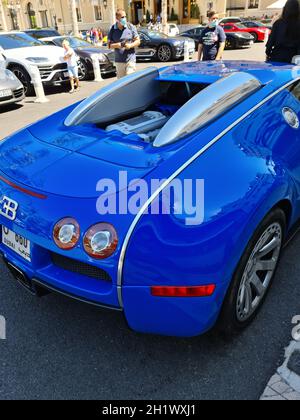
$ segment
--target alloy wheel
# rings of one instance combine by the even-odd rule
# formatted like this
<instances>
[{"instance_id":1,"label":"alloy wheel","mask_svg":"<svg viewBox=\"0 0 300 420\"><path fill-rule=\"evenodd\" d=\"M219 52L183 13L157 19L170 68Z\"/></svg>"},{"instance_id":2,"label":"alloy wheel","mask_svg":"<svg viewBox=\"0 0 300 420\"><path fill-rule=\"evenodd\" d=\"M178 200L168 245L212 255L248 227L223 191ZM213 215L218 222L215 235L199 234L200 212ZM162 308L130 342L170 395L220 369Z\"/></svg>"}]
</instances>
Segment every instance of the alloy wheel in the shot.
<instances>
[{"instance_id":1,"label":"alloy wheel","mask_svg":"<svg viewBox=\"0 0 300 420\"><path fill-rule=\"evenodd\" d=\"M170 61L171 57L172 57L172 53L171 48L167 45L162 45L158 50L158 55L159 61L163 62L167 62Z\"/></svg>"},{"instance_id":2,"label":"alloy wheel","mask_svg":"<svg viewBox=\"0 0 300 420\"><path fill-rule=\"evenodd\" d=\"M283 233L281 225L277 222L272 224L266 229L257 242L246 265L242 278L237 298L236 309L237 317L239 322L245 322L255 313L269 288L271 281L276 270L279 259L283 237Z\"/></svg>"}]
</instances>

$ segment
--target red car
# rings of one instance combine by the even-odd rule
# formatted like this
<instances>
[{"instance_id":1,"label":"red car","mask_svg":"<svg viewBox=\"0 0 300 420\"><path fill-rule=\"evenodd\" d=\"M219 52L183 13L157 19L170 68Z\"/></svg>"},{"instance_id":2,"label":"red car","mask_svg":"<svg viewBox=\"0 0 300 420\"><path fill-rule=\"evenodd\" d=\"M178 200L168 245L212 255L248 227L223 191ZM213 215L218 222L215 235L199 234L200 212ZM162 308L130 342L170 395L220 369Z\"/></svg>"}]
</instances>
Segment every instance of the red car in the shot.
<instances>
[{"instance_id":1,"label":"red car","mask_svg":"<svg viewBox=\"0 0 300 420\"><path fill-rule=\"evenodd\" d=\"M236 23L227 23L223 25L221 23L221 25L226 33L235 32L246 32L251 34L254 38L254 42L264 41L267 34L267 36L269 36L271 32L271 30L267 28L262 26L260 27L247 27L242 24Z\"/></svg>"}]
</instances>

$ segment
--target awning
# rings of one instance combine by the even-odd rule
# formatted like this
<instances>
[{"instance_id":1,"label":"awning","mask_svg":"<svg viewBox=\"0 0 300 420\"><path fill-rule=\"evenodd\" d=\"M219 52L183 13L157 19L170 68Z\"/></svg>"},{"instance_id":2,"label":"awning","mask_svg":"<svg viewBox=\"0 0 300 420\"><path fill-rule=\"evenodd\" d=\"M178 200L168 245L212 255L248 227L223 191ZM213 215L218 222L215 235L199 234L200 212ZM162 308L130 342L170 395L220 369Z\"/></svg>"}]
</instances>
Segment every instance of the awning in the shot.
<instances>
[{"instance_id":1,"label":"awning","mask_svg":"<svg viewBox=\"0 0 300 420\"><path fill-rule=\"evenodd\" d=\"M279 0L267 7L267 9L283 9L287 1L288 0Z\"/></svg>"}]
</instances>

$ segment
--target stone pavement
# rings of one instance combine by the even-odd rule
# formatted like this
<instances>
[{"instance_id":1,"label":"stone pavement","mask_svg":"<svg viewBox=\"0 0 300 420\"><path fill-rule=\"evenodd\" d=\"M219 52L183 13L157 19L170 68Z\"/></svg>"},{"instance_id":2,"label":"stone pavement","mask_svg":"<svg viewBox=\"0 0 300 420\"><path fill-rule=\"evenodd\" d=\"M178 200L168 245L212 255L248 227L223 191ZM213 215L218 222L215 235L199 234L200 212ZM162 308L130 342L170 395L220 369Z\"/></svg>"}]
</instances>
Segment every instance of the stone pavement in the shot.
<instances>
[{"instance_id":1,"label":"stone pavement","mask_svg":"<svg viewBox=\"0 0 300 420\"><path fill-rule=\"evenodd\" d=\"M274 376L270 380L260 400L296 400L300 401L300 342L292 341L288 348L286 350L285 357L285 361L283 365L279 368Z\"/></svg>"}]
</instances>

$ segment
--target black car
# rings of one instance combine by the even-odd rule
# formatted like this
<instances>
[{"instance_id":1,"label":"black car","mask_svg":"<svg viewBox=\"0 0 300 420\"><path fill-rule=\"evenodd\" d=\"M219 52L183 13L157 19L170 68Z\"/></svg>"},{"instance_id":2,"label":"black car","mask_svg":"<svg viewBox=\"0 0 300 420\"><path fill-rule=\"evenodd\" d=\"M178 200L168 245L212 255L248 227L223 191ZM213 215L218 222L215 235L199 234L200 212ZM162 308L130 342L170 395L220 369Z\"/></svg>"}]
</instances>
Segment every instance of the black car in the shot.
<instances>
[{"instance_id":1,"label":"black car","mask_svg":"<svg viewBox=\"0 0 300 420\"><path fill-rule=\"evenodd\" d=\"M89 80L94 78L94 74L92 56L96 54L98 56L101 73L102 76L114 77L116 74L116 69L114 63L114 52L106 48L100 47L95 46L84 40L71 36L58 36L54 37L50 37L41 39L41 40L48 45L53 45L57 46L62 47L63 41L68 40L71 46L75 51L80 60L80 70L79 75L81 80Z\"/></svg>"},{"instance_id":2,"label":"black car","mask_svg":"<svg viewBox=\"0 0 300 420\"><path fill-rule=\"evenodd\" d=\"M195 43L190 38L178 37L171 37L159 32L144 30L140 30L139 35L141 40L141 44L137 51L137 59L153 59L157 60L161 62L166 62L174 60L184 58L184 52L185 42L189 43L188 44L188 48L190 57L194 56L195 48Z\"/></svg>"},{"instance_id":3,"label":"black car","mask_svg":"<svg viewBox=\"0 0 300 420\"><path fill-rule=\"evenodd\" d=\"M235 33L226 33L226 49L235 49L243 47L252 45L254 41L254 39L252 35L247 33L237 32ZM198 51L199 42L202 31L206 28L203 26L198 26L200 27L193 28L186 31L181 34L181 36L188 37L192 38L195 42L196 51L197 49Z\"/></svg>"},{"instance_id":4,"label":"black car","mask_svg":"<svg viewBox=\"0 0 300 420\"><path fill-rule=\"evenodd\" d=\"M57 30L49 28L50 29L46 28L44 29L34 29L23 31L32 37L39 40L42 38L50 37L61 36L61 35Z\"/></svg>"}]
</instances>

